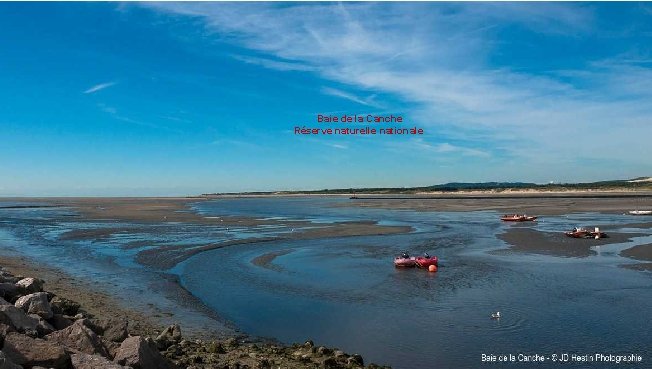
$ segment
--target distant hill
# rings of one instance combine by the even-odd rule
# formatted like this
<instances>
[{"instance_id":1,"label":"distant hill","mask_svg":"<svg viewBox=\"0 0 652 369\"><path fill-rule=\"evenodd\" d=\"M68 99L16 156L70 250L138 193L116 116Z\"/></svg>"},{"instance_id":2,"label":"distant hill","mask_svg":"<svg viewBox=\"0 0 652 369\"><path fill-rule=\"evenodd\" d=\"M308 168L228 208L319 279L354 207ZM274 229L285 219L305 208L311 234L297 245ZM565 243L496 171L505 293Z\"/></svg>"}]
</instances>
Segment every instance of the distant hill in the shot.
<instances>
[{"instance_id":1,"label":"distant hill","mask_svg":"<svg viewBox=\"0 0 652 369\"><path fill-rule=\"evenodd\" d=\"M454 182L429 186L418 187L374 188L349 188L295 191L283 191L227 193L218 193L202 194L206 196L233 195L277 195L308 194L408 194L423 193L483 191L500 192L521 190L548 191L615 191L619 190L628 191L652 191L652 177L637 177L639 178L581 183L557 183L541 184L522 182Z\"/></svg>"}]
</instances>

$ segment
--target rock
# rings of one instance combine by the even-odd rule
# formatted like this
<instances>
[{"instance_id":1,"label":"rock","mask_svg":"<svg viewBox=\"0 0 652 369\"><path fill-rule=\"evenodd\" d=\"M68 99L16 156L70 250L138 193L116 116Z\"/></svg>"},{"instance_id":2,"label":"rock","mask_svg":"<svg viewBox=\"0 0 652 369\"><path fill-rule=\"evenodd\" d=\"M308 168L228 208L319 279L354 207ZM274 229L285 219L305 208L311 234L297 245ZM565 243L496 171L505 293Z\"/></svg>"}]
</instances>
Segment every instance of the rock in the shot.
<instances>
[{"instance_id":1,"label":"rock","mask_svg":"<svg viewBox=\"0 0 652 369\"><path fill-rule=\"evenodd\" d=\"M4 341L4 337L10 332L14 332L15 330L10 326L6 324L0 323L0 347L2 347Z\"/></svg>"},{"instance_id":2,"label":"rock","mask_svg":"<svg viewBox=\"0 0 652 369\"><path fill-rule=\"evenodd\" d=\"M212 341L206 344L206 351L209 353L219 354L223 354L227 352L226 351L222 345L218 342L214 341Z\"/></svg>"},{"instance_id":3,"label":"rock","mask_svg":"<svg viewBox=\"0 0 652 369\"><path fill-rule=\"evenodd\" d=\"M119 364L133 367L135 369L157 369L172 368L172 366L157 350L154 343L151 343L139 336L135 336L127 338L123 341L115 356L114 361Z\"/></svg>"},{"instance_id":4,"label":"rock","mask_svg":"<svg viewBox=\"0 0 652 369\"><path fill-rule=\"evenodd\" d=\"M119 318L103 319L84 319L84 324L96 333L96 334L101 335L106 339L115 342L121 342L128 337L128 320L124 317Z\"/></svg>"},{"instance_id":5,"label":"rock","mask_svg":"<svg viewBox=\"0 0 652 369\"><path fill-rule=\"evenodd\" d=\"M232 338L229 338L224 341L224 345L231 348L234 348L239 346L239 344L236 338L230 337Z\"/></svg>"},{"instance_id":6,"label":"rock","mask_svg":"<svg viewBox=\"0 0 652 369\"><path fill-rule=\"evenodd\" d=\"M359 354L354 354L347 359L347 365L352 366L360 366L360 367L364 366L364 362L362 356L358 355Z\"/></svg>"},{"instance_id":7,"label":"rock","mask_svg":"<svg viewBox=\"0 0 652 369\"><path fill-rule=\"evenodd\" d=\"M16 287L22 292L28 294L39 292L43 292L43 287L44 281L40 279L28 277L20 280L16 283Z\"/></svg>"},{"instance_id":8,"label":"rock","mask_svg":"<svg viewBox=\"0 0 652 369\"><path fill-rule=\"evenodd\" d=\"M340 364L338 362L335 358L331 357L324 359L321 364L321 368L326 369L337 369L341 368Z\"/></svg>"},{"instance_id":9,"label":"rock","mask_svg":"<svg viewBox=\"0 0 652 369\"><path fill-rule=\"evenodd\" d=\"M314 344L312 340L309 340L305 342L304 345L305 348L310 348L314 347Z\"/></svg>"},{"instance_id":10,"label":"rock","mask_svg":"<svg viewBox=\"0 0 652 369\"><path fill-rule=\"evenodd\" d=\"M332 354L332 350L323 346L319 346L316 351L316 353L320 355L325 356Z\"/></svg>"},{"instance_id":11,"label":"rock","mask_svg":"<svg viewBox=\"0 0 652 369\"><path fill-rule=\"evenodd\" d=\"M72 368L75 369L126 369L131 367L126 367L112 362L105 358L101 356L95 355L90 355L81 353L79 354L71 354Z\"/></svg>"},{"instance_id":12,"label":"rock","mask_svg":"<svg viewBox=\"0 0 652 369\"><path fill-rule=\"evenodd\" d=\"M0 283L9 283L14 284L21 279L5 271L0 271Z\"/></svg>"},{"instance_id":13,"label":"rock","mask_svg":"<svg viewBox=\"0 0 652 369\"><path fill-rule=\"evenodd\" d=\"M29 368L36 366L43 366L48 368L63 369L68 369L70 358L61 345L41 339L36 339L17 333L12 332L6 336L3 351L10 360L19 365Z\"/></svg>"},{"instance_id":14,"label":"rock","mask_svg":"<svg viewBox=\"0 0 652 369\"><path fill-rule=\"evenodd\" d=\"M39 338L40 337L46 335L55 331L54 327L51 324L41 317L35 314L28 314L28 316L29 316L37 320L38 320L37 330Z\"/></svg>"},{"instance_id":15,"label":"rock","mask_svg":"<svg viewBox=\"0 0 652 369\"><path fill-rule=\"evenodd\" d=\"M0 298L0 305L12 305L1 297Z\"/></svg>"},{"instance_id":16,"label":"rock","mask_svg":"<svg viewBox=\"0 0 652 369\"><path fill-rule=\"evenodd\" d=\"M82 321L76 321L74 324L62 330L51 333L45 337L49 341L57 342L69 350L75 352L79 352L91 355L97 354L106 357L110 357L100 337L95 334L94 332L84 325Z\"/></svg>"},{"instance_id":17,"label":"rock","mask_svg":"<svg viewBox=\"0 0 652 369\"><path fill-rule=\"evenodd\" d=\"M345 358L347 356L344 352L340 350L337 350L333 352L333 356L336 358Z\"/></svg>"},{"instance_id":18,"label":"rock","mask_svg":"<svg viewBox=\"0 0 652 369\"><path fill-rule=\"evenodd\" d=\"M50 302L53 313L71 316L75 316L79 312L80 306L78 303L68 299L58 296L54 296Z\"/></svg>"},{"instance_id":19,"label":"rock","mask_svg":"<svg viewBox=\"0 0 652 369\"><path fill-rule=\"evenodd\" d=\"M115 357L120 346L118 343L102 339L103 344L107 351L109 355L109 358L112 359Z\"/></svg>"},{"instance_id":20,"label":"rock","mask_svg":"<svg viewBox=\"0 0 652 369\"><path fill-rule=\"evenodd\" d=\"M15 364L8 358L6 356L1 350L0 353L0 369L21 369L23 368Z\"/></svg>"},{"instance_id":21,"label":"rock","mask_svg":"<svg viewBox=\"0 0 652 369\"><path fill-rule=\"evenodd\" d=\"M0 297L2 297L8 300L9 300L14 296L17 291L17 286L13 283L0 283Z\"/></svg>"},{"instance_id":22,"label":"rock","mask_svg":"<svg viewBox=\"0 0 652 369\"><path fill-rule=\"evenodd\" d=\"M48 322L57 330L65 329L66 328L73 324L73 322L69 319L65 317L61 314L54 314L52 318Z\"/></svg>"},{"instance_id":23,"label":"rock","mask_svg":"<svg viewBox=\"0 0 652 369\"><path fill-rule=\"evenodd\" d=\"M19 309L11 305L0 305L0 322L10 326L19 332L25 333L33 336L37 336L37 329L39 325L39 320L29 316Z\"/></svg>"},{"instance_id":24,"label":"rock","mask_svg":"<svg viewBox=\"0 0 652 369\"><path fill-rule=\"evenodd\" d=\"M180 342L182 338L180 326L178 324L174 324L164 329L163 332L156 337L155 341L159 350L166 350L170 345L176 344Z\"/></svg>"},{"instance_id":25,"label":"rock","mask_svg":"<svg viewBox=\"0 0 652 369\"><path fill-rule=\"evenodd\" d=\"M47 299L47 293L43 292L37 292L21 297L16 301L15 306L30 314L36 314L46 319L52 318L53 314L50 304Z\"/></svg>"},{"instance_id":26,"label":"rock","mask_svg":"<svg viewBox=\"0 0 652 369\"><path fill-rule=\"evenodd\" d=\"M128 321L125 317L121 319L116 319L110 320L111 324L105 329L104 334L105 338L114 342L121 342L128 337Z\"/></svg>"}]
</instances>

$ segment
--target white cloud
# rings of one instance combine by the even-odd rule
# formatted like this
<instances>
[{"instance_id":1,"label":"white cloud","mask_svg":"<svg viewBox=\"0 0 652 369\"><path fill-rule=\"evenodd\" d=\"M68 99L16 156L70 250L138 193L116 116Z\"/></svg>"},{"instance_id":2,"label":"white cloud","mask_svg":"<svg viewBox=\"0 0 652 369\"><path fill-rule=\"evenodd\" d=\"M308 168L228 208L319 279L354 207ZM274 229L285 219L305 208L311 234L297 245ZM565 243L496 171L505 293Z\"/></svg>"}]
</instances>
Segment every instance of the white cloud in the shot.
<instances>
[{"instance_id":1,"label":"white cloud","mask_svg":"<svg viewBox=\"0 0 652 369\"><path fill-rule=\"evenodd\" d=\"M195 17L202 20L208 30L223 41L229 41L268 57L249 61L271 69L310 71L361 93L325 88L322 92L364 104L370 102L358 95L379 93L393 95L404 101L416 123L433 128L443 135L438 141L461 139L478 147L433 146L428 150L490 156L492 150L502 150L508 156L519 156L523 163L538 164L549 169L564 165L570 168L581 158L615 160L650 168L652 124L652 71L646 63L631 63L629 58L617 56L608 60L588 62L577 69L551 70L544 74L535 74L505 66L501 68L490 67L488 60L500 39L496 31L504 26L515 25L543 35L577 37L598 32L591 4L559 3L472 3L452 4L396 3L294 4L285 6L263 3L231 4L196 3L146 3L158 11Z\"/></svg>"},{"instance_id":2,"label":"white cloud","mask_svg":"<svg viewBox=\"0 0 652 369\"><path fill-rule=\"evenodd\" d=\"M101 83L93 86L89 88L82 93L86 94L91 94L105 89L113 86L117 84L116 82L107 82L105 83Z\"/></svg>"},{"instance_id":3,"label":"white cloud","mask_svg":"<svg viewBox=\"0 0 652 369\"><path fill-rule=\"evenodd\" d=\"M364 98L359 97L351 93L337 89L329 87L323 87L321 91L325 94L333 96L338 97L363 105L368 106L379 107L373 100L376 95L372 95L368 97Z\"/></svg>"}]
</instances>

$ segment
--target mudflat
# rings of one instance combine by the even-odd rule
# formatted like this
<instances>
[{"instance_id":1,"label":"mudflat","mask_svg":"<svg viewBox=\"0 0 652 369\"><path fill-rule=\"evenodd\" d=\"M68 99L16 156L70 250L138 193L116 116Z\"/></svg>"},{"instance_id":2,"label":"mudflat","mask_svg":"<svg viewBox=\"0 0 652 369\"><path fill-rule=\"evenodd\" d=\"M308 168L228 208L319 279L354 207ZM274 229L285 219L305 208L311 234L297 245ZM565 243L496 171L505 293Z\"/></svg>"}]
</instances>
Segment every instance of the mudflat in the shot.
<instances>
[{"instance_id":1,"label":"mudflat","mask_svg":"<svg viewBox=\"0 0 652 369\"><path fill-rule=\"evenodd\" d=\"M510 245L511 250L526 252L552 255L566 257L584 257L596 254L590 248L593 246L598 246L626 242L630 241L632 237L641 236L637 234L609 233L609 237L598 239L580 239L568 237L562 232L544 232L526 228L511 228L504 233L497 236Z\"/></svg>"},{"instance_id":2,"label":"mudflat","mask_svg":"<svg viewBox=\"0 0 652 369\"><path fill-rule=\"evenodd\" d=\"M557 215L584 212L615 213L624 213L635 209L652 208L652 193L648 192L636 193L629 192L623 193L599 193L591 192L563 193L526 192L522 193L498 194L477 193L461 194L442 194L435 196L414 196L406 198L387 196L360 196L344 206L366 207L392 209L408 209L418 211L469 211L492 210L504 213L523 213L535 215Z\"/></svg>"}]
</instances>

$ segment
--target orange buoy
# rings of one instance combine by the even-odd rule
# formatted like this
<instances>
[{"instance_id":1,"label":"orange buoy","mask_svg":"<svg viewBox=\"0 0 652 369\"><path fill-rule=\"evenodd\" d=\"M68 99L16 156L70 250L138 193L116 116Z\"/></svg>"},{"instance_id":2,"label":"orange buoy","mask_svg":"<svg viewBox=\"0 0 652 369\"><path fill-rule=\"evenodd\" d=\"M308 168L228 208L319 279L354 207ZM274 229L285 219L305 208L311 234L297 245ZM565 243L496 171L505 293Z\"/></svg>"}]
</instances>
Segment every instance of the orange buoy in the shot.
<instances>
[{"instance_id":1,"label":"orange buoy","mask_svg":"<svg viewBox=\"0 0 652 369\"><path fill-rule=\"evenodd\" d=\"M428 269L430 273L431 272L436 272L437 270L437 266L435 265L430 265Z\"/></svg>"}]
</instances>

